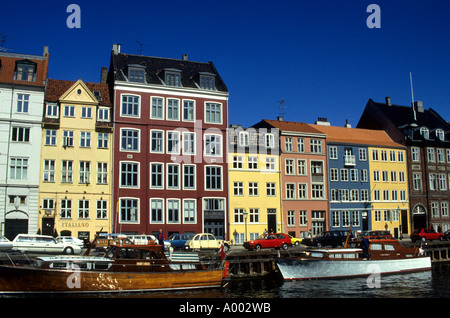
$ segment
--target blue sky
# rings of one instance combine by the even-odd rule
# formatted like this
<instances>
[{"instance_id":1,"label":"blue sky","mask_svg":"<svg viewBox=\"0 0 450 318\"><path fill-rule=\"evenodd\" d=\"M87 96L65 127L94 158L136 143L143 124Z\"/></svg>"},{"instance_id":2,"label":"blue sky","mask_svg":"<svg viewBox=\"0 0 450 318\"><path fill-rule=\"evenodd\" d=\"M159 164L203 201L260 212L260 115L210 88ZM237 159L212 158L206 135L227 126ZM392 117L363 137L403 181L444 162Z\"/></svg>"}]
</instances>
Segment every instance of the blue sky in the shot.
<instances>
[{"instance_id":1,"label":"blue sky","mask_svg":"<svg viewBox=\"0 0 450 318\"><path fill-rule=\"evenodd\" d=\"M283 0L275 1L257 0L193 0L189 1L169 0L88 1L79 0L35 1L3 2L0 14L0 33L7 35L4 46L18 53L42 54L43 45L49 46L50 56L49 78L99 82L101 66L109 66L111 44L122 43L122 53L138 54L139 45L136 41L143 43L143 55L178 58L185 53L192 60L205 62L212 60L229 89L229 123L249 126L263 119L274 119L280 115L279 101L284 99L286 107L284 119L312 123L319 117L327 117L332 125L343 126L346 119L355 127L369 98L382 102L386 96L391 96L393 104L410 105L411 97L409 74L413 74L415 99L424 101L425 107L437 110L446 120L450 120L450 18L450 1L446 0L333 0ZM69 14L65 11L72 2L81 7L81 29L70 29L65 25ZM381 10L381 29L369 29L366 24L368 4L378 4Z\"/></svg>"}]
</instances>

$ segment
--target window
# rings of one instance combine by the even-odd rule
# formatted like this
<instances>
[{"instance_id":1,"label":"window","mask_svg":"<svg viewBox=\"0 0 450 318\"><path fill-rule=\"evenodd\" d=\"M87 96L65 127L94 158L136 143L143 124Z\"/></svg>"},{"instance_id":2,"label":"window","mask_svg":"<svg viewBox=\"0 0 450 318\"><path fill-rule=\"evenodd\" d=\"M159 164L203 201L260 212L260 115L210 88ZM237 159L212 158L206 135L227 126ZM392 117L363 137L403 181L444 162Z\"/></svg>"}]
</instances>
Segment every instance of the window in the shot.
<instances>
[{"instance_id":1,"label":"window","mask_svg":"<svg viewBox=\"0 0 450 318\"><path fill-rule=\"evenodd\" d=\"M297 138L297 152L304 153L305 151L305 142L303 138Z\"/></svg>"},{"instance_id":2,"label":"window","mask_svg":"<svg viewBox=\"0 0 450 318\"><path fill-rule=\"evenodd\" d=\"M265 136L265 140L266 148L274 148L275 146L275 139L274 134L266 134Z\"/></svg>"},{"instance_id":3,"label":"window","mask_svg":"<svg viewBox=\"0 0 450 318\"><path fill-rule=\"evenodd\" d=\"M298 199L307 199L307 184L301 183L299 183L298 186Z\"/></svg>"},{"instance_id":4,"label":"window","mask_svg":"<svg viewBox=\"0 0 450 318\"><path fill-rule=\"evenodd\" d=\"M416 147L412 147L411 150L412 161L419 162L420 160L420 148Z\"/></svg>"},{"instance_id":5,"label":"window","mask_svg":"<svg viewBox=\"0 0 450 318\"><path fill-rule=\"evenodd\" d=\"M136 223L138 220L139 215L138 200L136 199L120 199L120 221L125 223L129 222L130 223Z\"/></svg>"},{"instance_id":6,"label":"window","mask_svg":"<svg viewBox=\"0 0 450 318\"><path fill-rule=\"evenodd\" d=\"M312 153L322 153L322 140L315 139L311 139L310 148Z\"/></svg>"},{"instance_id":7,"label":"window","mask_svg":"<svg viewBox=\"0 0 450 318\"><path fill-rule=\"evenodd\" d=\"M108 108L103 107L99 107L98 110L98 115L97 117L98 121L103 122L109 122L110 120L110 109Z\"/></svg>"},{"instance_id":8,"label":"window","mask_svg":"<svg viewBox=\"0 0 450 318\"><path fill-rule=\"evenodd\" d=\"M24 63L17 63L16 66L14 77L15 80L22 81L27 81L32 82L30 81L35 81L36 69L36 64L30 61L24 61Z\"/></svg>"},{"instance_id":9,"label":"window","mask_svg":"<svg viewBox=\"0 0 450 318\"><path fill-rule=\"evenodd\" d=\"M151 218L151 223L162 223L164 222L163 209L163 202L165 202L161 199L152 199L150 200Z\"/></svg>"},{"instance_id":10,"label":"window","mask_svg":"<svg viewBox=\"0 0 450 318\"><path fill-rule=\"evenodd\" d=\"M61 176L62 174L61 181L63 183L72 183L72 177L73 171L72 166L73 162L71 161L63 160L62 163L62 171Z\"/></svg>"},{"instance_id":11,"label":"window","mask_svg":"<svg viewBox=\"0 0 450 318\"><path fill-rule=\"evenodd\" d=\"M249 133L247 132L239 132L239 146L244 147L248 147L249 145Z\"/></svg>"},{"instance_id":12,"label":"window","mask_svg":"<svg viewBox=\"0 0 450 318\"><path fill-rule=\"evenodd\" d=\"M60 217L63 218L69 219L72 218L72 200L68 199L61 199L60 204L61 205L60 210Z\"/></svg>"},{"instance_id":13,"label":"window","mask_svg":"<svg viewBox=\"0 0 450 318\"><path fill-rule=\"evenodd\" d=\"M285 175L294 175L294 160L292 159L285 159Z\"/></svg>"},{"instance_id":14,"label":"window","mask_svg":"<svg viewBox=\"0 0 450 318\"><path fill-rule=\"evenodd\" d=\"M108 201L106 200L97 200L96 218L99 219L106 219L108 218L107 209L108 211L107 204L108 206Z\"/></svg>"},{"instance_id":15,"label":"window","mask_svg":"<svg viewBox=\"0 0 450 318\"><path fill-rule=\"evenodd\" d=\"M372 160L374 161L378 161L379 159L379 155L378 150L374 149L372 151Z\"/></svg>"},{"instance_id":16,"label":"window","mask_svg":"<svg viewBox=\"0 0 450 318\"><path fill-rule=\"evenodd\" d=\"M243 182L233 182L233 192L234 196L243 196L244 194Z\"/></svg>"},{"instance_id":17,"label":"window","mask_svg":"<svg viewBox=\"0 0 450 318\"><path fill-rule=\"evenodd\" d=\"M437 158L437 162L441 163L445 163L444 149L438 148L437 150L436 148Z\"/></svg>"},{"instance_id":18,"label":"window","mask_svg":"<svg viewBox=\"0 0 450 318\"><path fill-rule=\"evenodd\" d=\"M285 140L285 151L288 152L292 152L293 150L293 142L291 137L286 137Z\"/></svg>"},{"instance_id":19,"label":"window","mask_svg":"<svg viewBox=\"0 0 450 318\"><path fill-rule=\"evenodd\" d=\"M330 181L337 182L335 181L339 181L338 169L336 168L330 168Z\"/></svg>"},{"instance_id":20,"label":"window","mask_svg":"<svg viewBox=\"0 0 450 318\"><path fill-rule=\"evenodd\" d=\"M329 159L338 159L338 155L337 148L336 146L330 146L329 149Z\"/></svg>"},{"instance_id":21,"label":"window","mask_svg":"<svg viewBox=\"0 0 450 318\"><path fill-rule=\"evenodd\" d=\"M105 162L98 162L97 165L97 184L107 184L108 182L108 164Z\"/></svg>"},{"instance_id":22,"label":"window","mask_svg":"<svg viewBox=\"0 0 450 318\"><path fill-rule=\"evenodd\" d=\"M420 128L420 133L425 139L429 139L429 130L427 128L423 127Z\"/></svg>"},{"instance_id":23,"label":"window","mask_svg":"<svg viewBox=\"0 0 450 318\"><path fill-rule=\"evenodd\" d=\"M243 167L243 157L241 156L233 156L233 169L242 169Z\"/></svg>"},{"instance_id":24,"label":"window","mask_svg":"<svg viewBox=\"0 0 450 318\"><path fill-rule=\"evenodd\" d=\"M266 195L269 196L276 196L276 183L268 182L266 184Z\"/></svg>"},{"instance_id":25,"label":"window","mask_svg":"<svg viewBox=\"0 0 450 318\"><path fill-rule=\"evenodd\" d=\"M256 182L249 182L249 196L258 196L258 183Z\"/></svg>"},{"instance_id":26,"label":"window","mask_svg":"<svg viewBox=\"0 0 450 318\"><path fill-rule=\"evenodd\" d=\"M178 200L172 199L168 199L167 202L167 223L179 223L180 221L180 201Z\"/></svg>"},{"instance_id":27,"label":"window","mask_svg":"<svg viewBox=\"0 0 450 318\"><path fill-rule=\"evenodd\" d=\"M159 163L151 163L150 166L150 173L151 177L150 186L152 188L163 188L163 164Z\"/></svg>"},{"instance_id":28,"label":"window","mask_svg":"<svg viewBox=\"0 0 450 318\"><path fill-rule=\"evenodd\" d=\"M222 122L222 109L221 104L215 103L206 103L205 106L205 122L208 123L216 123L221 124Z\"/></svg>"},{"instance_id":29,"label":"window","mask_svg":"<svg viewBox=\"0 0 450 318\"><path fill-rule=\"evenodd\" d=\"M437 138L442 141L444 141L445 138L445 134L443 130L441 129L437 129L435 133Z\"/></svg>"},{"instance_id":30,"label":"window","mask_svg":"<svg viewBox=\"0 0 450 318\"><path fill-rule=\"evenodd\" d=\"M43 181L46 182L54 182L55 170L55 160L44 160L44 168Z\"/></svg>"},{"instance_id":31,"label":"window","mask_svg":"<svg viewBox=\"0 0 450 318\"><path fill-rule=\"evenodd\" d=\"M320 199L324 198L324 186L319 184L313 184L311 185L312 189L312 198L315 199Z\"/></svg>"},{"instance_id":32,"label":"window","mask_svg":"<svg viewBox=\"0 0 450 318\"><path fill-rule=\"evenodd\" d=\"M222 136L218 135L209 135L205 134L204 138L205 142L205 155L210 156L221 156L222 154Z\"/></svg>"},{"instance_id":33,"label":"window","mask_svg":"<svg viewBox=\"0 0 450 318\"><path fill-rule=\"evenodd\" d=\"M151 114L150 118L153 119L164 119L164 111L163 102L164 104L163 98L156 97L152 97L151 102Z\"/></svg>"},{"instance_id":34,"label":"window","mask_svg":"<svg viewBox=\"0 0 450 318\"><path fill-rule=\"evenodd\" d=\"M216 166L205 166L206 174L205 183L205 189L208 190L222 190L222 167Z\"/></svg>"},{"instance_id":35,"label":"window","mask_svg":"<svg viewBox=\"0 0 450 318\"><path fill-rule=\"evenodd\" d=\"M266 159L266 170L275 170L275 158L271 157L267 158Z\"/></svg>"},{"instance_id":36,"label":"window","mask_svg":"<svg viewBox=\"0 0 450 318\"><path fill-rule=\"evenodd\" d=\"M164 151L164 142L163 137L164 139L164 133L163 131L151 130L151 147L150 152L155 153L163 153Z\"/></svg>"},{"instance_id":37,"label":"window","mask_svg":"<svg viewBox=\"0 0 450 318\"><path fill-rule=\"evenodd\" d=\"M387 151L385 150L381 150L381 161L387 162L388 160Z\"/></svg>"},{"instance_id":38,"label":"window","mask_svg":"<svg viewBox=\"0 0 450 318\"><path fill-rule=\"evenodd\" d=\"M214 76L200 75L200 88L208 90L214 90L215 88L215 80Z\"/></svg>"},{"instance_id":39,"label":"window","mask_svg":"<svg viewBox=\"0 0 450 318\"><path fill-rule=\"evenodd\" d=\"M145 70L140 68L129 68L128 71L128 79L130 82L145 83Z\"/></svg>"},{"instance_id":40,"label":"window","mask_svg":"<svg viewBox=\"0 0 450 318\"><path fill-rule=\"evenodd\" d=\"M14 127L13 126L12 131L11 141L16 142L29 142L30 138L30 128L24 127Z\"/></svg>"},{"instance_id":41,"label":"window","mask_svg":"<svg viewBox=\"0 0 450 318\"><path fill-rule=\"evenodd\" d=\"M81 219L88 219L89 217L89 200L79 200L78 214L78 218Z\"/></svg>"},{"instance_id":42,"label":"window","mask_svg":"<svg viewBox=\"0 0 450 318\"><path fill-rule=\"evenodd\" d=\"M103 149L107 149L108 147L108 141L109 137L108 133L98 133L98 148Z\"/></svg>"},{"instance_id":43,"label":"window","mask_svg":"<svg viewBox=\"0 0 450 318\"><path fill-rule=\"evenodd\" d=\"M167 99L167 120L179 120L179 100L175 99Z\"/></svg>"},{"instance_id":44,"label":"window","mask_svg":"<svg viewBox=\"0 0 450 318\"><path fill-rule=\"evenodd\" d=\"M179 154L180 152L180 148L179 144L180 140L180 132L174 132L176 131L172 132L167 132L167 153L172 154Z\"/></svg>"},{"instance_id":45,"label":"window","mask_svg":"<svg viewBox=\"0 0 450 318\"><path fill-rule=\"evenodd\" d=\"M29 105L29 99L30 95L28 94L17 94L17 112L22 113L28 113Z\"/></svg>"},{"instance_id":46,"label":"window","mask_svg":"<svg viewBox=\"0 0 450 318\"><path fill-rule=\"evenodd\" d=\"M178 164L167 164L167 189L179 189L180 187L180 173L179 169L180 169Z\"/></svg>"},{"instance_id":47,"label":"window","mask_svg":"<svg viewBox=\"0 0 450 318\"><path fill-rule=\"evenodd\" d=\"M241 208L235 208L234 211L234 222L237 223L244 223L244 213L245 209Z\"/></svg>"},{"instance_id":48,"label":"window","mask_svg":"<svg viewBox=\"0 0 450 318\"><path fill-rule=\"evenodd\" d=\"M91 132L80 131L80 147L84 147L89 148L91 145Z\"/></svg>"},{"instance_id":49,"label":"window","mask_svg":"<svg viewBox=\"0 0 450 318\"><path fill-rule=\"evenodd\" d=\"M302 159L297 159L297 174L300 175L304 176L307 175L307 161Z\"/></svg>"},{"instance_id":50,"label":"window","mask_svg":"<svg viewBox=\"0 0 450 318\"><path fill-rule=\"evenodd\" d=\"M127 162L122 162L120 166L121 168L120 174L121 172L120 185L123 187L132 187L136 188L139 187L139 163Z\"/></svg>"},{"instance_id":51,"label":"window","mask_svg":"<svg viewBox=\"0 0 450 318\"><path fill-rule=\"evenodd\" d=\"M299 225L302 226L307 226L307 211L305 210L300 210L299 213Z\"/></svg>"},{"instance_id":52,"label":"window","mask_svg":"<svg viewBox=\"0 0 450 318\"><path fill-rule=\"evenodd\" d=\"M130 151L139 151L139 130L131 129L121 129L121 150Z\"/></svg>"},{"instance_id":53,"label":"window","mask_svg":"<svg viewBox=\"0 0 450 318\"><path fill-rule=\"evenodd\" d=\"M286 184L286 199L295 199L295 184L287 183Z\"/></svg>"},{"instance_id":54,"label":"window","mask_svg":"<svg viewBox=\"0 0 450 318\"><path fill-rule=\"evenodd\" d=\"M195 133L185 132L183 132L183 154L195 154Z\"/></svg>"},{"instance_id":55,"label":"window","mask_svg":"<svg viewBox=\"0 0 450 318\"><path fill-rule=\"evenodd\" d=\"M362 161L367 161L367 153L366 149L362 148L360 148L359 151L359 160Z\"/></svg>"},{"instance_id":56,"label":"window","mask_svg":"<svg viewBox=\"0 0 450 318\"><path fill-rule=\"evenodd\" d=\"M57 104L53 103L50 103L46 104L46 113L45 111L46 116L44 117L51 118L58 118L59 113L59 109Z\"/></svg>"},{"instance_id":57,"label":"window","mask_svg":"<svg viewBox=\"0 0 450 318\"><path fill-rule=\"evenodd\" d=\"M183 103L183 120L186 121L194 121L195 119L195 102L190 100L184 100Z\"/></svg>"},{"instance_id":58,"label":"window","mask_svg":"<svg viewBox=\"0 0 450 318\"><path fill-rule=\"evenodd\" d=\"M42 208L45 209L53 210L55 207L55 203L53 199L43 199L42 204Z\"/></svg>"},{"instance_id":59,"label":"window","mask_svg":"<svg viewBox=\"0 0 450 318\"><path fill-rule=\"evenodd\" d=\"M90 162L88 161L80 161L79 172L79 183L85 184L89 184L90 182Z\"/></svg>"},{"instance_id":60,"label":"window","mask_svg":"<svg viewBox=\"0 0 450 318\"><path fill-rule=\"evenodd\" d=\"M295 226L295 211L293 210L288 210L287 213L287 225L290 226Z\"/></svg>"},{"instance_id":61,"label":"window","mask_svg":"<svg viewBox=\"0 0 450 318\"><path fill-rule=\"evenodd\" d=\"M258 157L256 157L250 156L252 157L248 157L248 169L255 170L259 169L258 168Z\"/></svg>"},{"instance_id":62,"label":"window","mask_svg":"<svg viewBox=\"0 0 450 318\"><path fill-rule=\"evenodd\" d=\"M195 223L196 221L196 202L195 200L185 199L187 200L183 200L183 222L186 223Z\"/></svg>"},{"instance_id":63,"label":"window","mask_svg":"<svg viewBox=\"0 0 450 318\"><path fill-rule=\"evenodd\" d=\"M56 141L57 131L55 130L46 130L45 133L45 145L55 146L56 145Z\"/></svg>"},{"instance_id":64,"label":"window","mask_svg":"<svg viewBox=\"0 0 450 318\"><path fill-rule=\"evenodd\" d=\"M73 147L74 143L74 132L72 131L63 131L63 147Z\"/></svg>"},{"instance_id":65,"label":"window","mask_svg":"<svg viewBox=\"0 0 450 318\"><path fill-rule=\"evenodd\" d=\"M10 178L14 180L27 180L28 164L28 160L27 158L23 158L11 157L10 160Z\"/></svg>"},{"instance_id":66,"label":"window","mask_svg":"<svg viewBox=\"0 0 450 318\"><path fill-rule=\"evenodd\" d=\"M64 106L64 117L74 117L74 113L75 109L74 106L71 106L68 105Z\"/></svg>"},{"instance_id":67,"label":"window","mask_svg":"<svg viewBox=\"0 0 450 318\"><path fill-rule=\"evenodd\" d=\"M250 208L249 211L249 222L252 223L258 223L259 221L259 209L255 208Z\"/></svg>"},{"instance_id":68,"label":"window","mask_svg":"<svg viewBox=\"0 0 450 318\"><path fill-rule=\"evenodd\" d=\"M196 166L194 165L185 165L183 166L184 172L184 179L183 188L186 189L196 189Z\"/></svg>"},{"instance_id":69,"label":"window","mask_svg":"<svg viewBox=\"0 0 450 318\"><path fill-rule=\"evenodd\" d=\"M434 148L427 148L427 154L428 162L435 162L435 152Z\"/></svg>"},{"instance_id":70,"label":"window","mask_svg":"<svg viewBox=\"0 0 450 318\"><path fill-rule=\"evenodd\" d=\"M90 107L82 107L81 110L81 118L92 118L92 108Z\"/></svg>"},{"instance_id":71,"label":"window","mask_svg":"<svg viewBox=\"0 0 450 318\"><path fill-rule=\"evenodd\" d=\"M139 117L140 113L139 106L139 98L138 96L126 95L122 95L121 116L126 116Z\"/></svg>"},{"instance_id":72,"label":"window","mask_svg":"<svg viewBox=\"0 0 450 318\"><path fill-rule=\"evenodd\" d=\"M165 74L165 81L166 85L170 86L181 87L181 71L176 70L174 71L166 71Z\"/></svg>"}]
</instances>

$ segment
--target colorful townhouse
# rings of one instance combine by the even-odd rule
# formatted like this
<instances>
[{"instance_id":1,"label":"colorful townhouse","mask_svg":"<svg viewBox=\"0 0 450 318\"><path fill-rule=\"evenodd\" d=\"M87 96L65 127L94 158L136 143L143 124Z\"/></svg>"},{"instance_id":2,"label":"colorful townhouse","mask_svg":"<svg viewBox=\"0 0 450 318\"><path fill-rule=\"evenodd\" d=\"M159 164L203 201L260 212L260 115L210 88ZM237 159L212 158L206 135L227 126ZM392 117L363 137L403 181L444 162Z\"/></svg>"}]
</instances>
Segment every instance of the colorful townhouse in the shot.
<instances>
[{"instance_id":1,"label":"colorful townhouse","mask_svg":"<svg viewBox=\"0 0 450 318\"><path fill-rule=\"evenodd\" d=\"M39 194L39 233L46 235L65 235L74 236L87 241L92 240L98 231L111 232L112 186L112 124L111 120L112 108L108 85L104 83L86 83L81 80L75 82L49 79L46 90L41 147Z\"/></svg>"},{"instance_id":2,"label":"colorful townhouse","mask_svg":"<svg viewBox=\"0 0 450 318\"><path fill-rule=\"evenodd\" d=\"M121 45L113 45L108 81L113 90L114 112L114 149L113 158L114 206L113 231L118 233L151 234L162 230L166 238L175 233L192 233L209 232L220 238L228 238L228 194L226 129L228 125L228 90L212 62L207 63L190 61L186 54L180 59L161 58L121 53Z\"/></svg>"},{"instance_id":3,"label":"colorful townhouse","mask_svg":"<svg viewBox=\"0 0 450 318\"><path fill-rule=\"evenodd\" d=\"M281 177L280 188L282 211L282 231L296 237L302 237L309 234L316 235L329 228L329 222L327 217L329 213L328 197L327 160L326 135L310 125L304 123L284 121L280 116L277 120L263 120L252 127L257 128L278 129L280 136L280 173Z\"/></svg>"},{"instance_id":4,"label":"colorful townhouse","mask_svg":"<svg viewBox=\"0 0 450 318\"><path fill-rule=\"evenodd\" d=\"M350 230L360 232L370 230L384 230L388 231L397 238L409 232L408 223L409 207L405 152L405 147L395 142L383 131L353 128L348 123L343 127L330 126L328 122L320 122L320 125L312 125L327 135L330 212L330 230Z\"/></svg>"},{"instance_id":5,"label":"colorful townhouse","mask_svg":"<svg viewBox=\"0 0 450 318\"><path fill-rule=\"evenodd\" d=\"M280 177L279 136L279 129L251 128L244 129L237 125L232 125L228 130L228 159L229 203L230 238L234 244L240 244L248 240L256 239L265 232L271 231L276 232L281 232L283 223L281 204Z\"/></svg>"},{"instance_id":6,"label":"colorful townhouse","mask_svg":"<svg viewBox=\"0 0 450 318\"><path fill-rule=\"evenodd\" d=\"M35 234L38 229L38 212L40 204L38 198L38 192L40 168L41 136L45 86L47 81L49 57L48 48L44 47L43 55L10 53L0 52L0 59L0 194L0 234L11 240L19 233L26 233Z\"/></svg>"},{"instance_id":7,"label":"colorful townhouse","mask_svg":"<svg viewBox=\"0 0 450 318\"><path fill-rule=\"evenodd\" d=\"M415 102L410 106L393 105L390 97L386 97L385 103L375 102L369 99L357 127L384 130L396 142L405 146L407 150L404 159L407 163L407 171L410 211L409 220L412 226L411 231L421 228L430 227L442 232L450 229L449 199L450 195L450 142L450 124L445 120L433 109L425 109L422 101Z\"/></svg>"}]
</instances>

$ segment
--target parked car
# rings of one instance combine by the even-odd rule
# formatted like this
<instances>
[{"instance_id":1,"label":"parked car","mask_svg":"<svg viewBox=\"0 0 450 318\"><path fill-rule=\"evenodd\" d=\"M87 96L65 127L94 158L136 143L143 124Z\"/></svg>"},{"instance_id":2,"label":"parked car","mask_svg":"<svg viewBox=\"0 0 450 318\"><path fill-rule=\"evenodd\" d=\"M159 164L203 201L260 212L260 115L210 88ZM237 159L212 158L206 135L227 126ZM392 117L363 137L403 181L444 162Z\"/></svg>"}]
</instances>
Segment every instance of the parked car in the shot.
<instances>
[{"instance_id":1,"label":"parked car","mask_svg":"<svg viewBox=\"0 0 450 318\"><path fill-rule=\"evenodd\" d=\"M348 233L347 231L333 230L335 231L325 231L319 236L311 238L305 238L302 240L302 244L309 246L321 247L330 245L334 247L341 246L339 245L344 245L347 239ZM349 240L353 238L353 236L350 232Z\"/></svg>"},{"instance_id":2,"label":"parked car","mask_svg":"<svg viewBox=\"0 0 450 318\"><path fill-rule=\"evenodd\" d=\"M444 238L444 234L442 233L437 233L434 229L430 228L421 228L416 230L412 233L410 237L412 242L414 242L420 240L424 241L427 240L441 240L441 242Z\"/></svg>"},{"instance_id":3,"label":"parked car","mask_svg":"<svg viewBox=\"0 0 450 318\"><path fill-rule=\"evenodd\" d=\"M444 235L443 239L446 240L450 240L450 230L448 230L443 233Z\"/></svg>"},{"instance_id":4,"label":"parked car","mask_svg":"<svg viewBox=\"0 0 450 318\"><path fill-rule=\"evenodd\" d=\"M130 235L132 236L127 236L127 239L134 244L139 245L155 244L159 244L159 242L157 238L153 235ZM170 248L170 243L166 241L164 241L164 245L165 249L166 249Z\"/></svg>"},{"instance_id":5,"label":"parked car","mask_svg":"<svg viewBox=\"0 0 450 318\"><path fill-rule=\"evenodd\" d=\"M262 248L281 248L285 250L290 246L292 246L291 239L289 235L282 233L271 233L260 236L262 237L255 240L251 240L243 243L243 245L246 249L251 250L255 249L259 250Z\"/></svg>"},{"instance_id":6,"label":"parked car","mask_svg":"<svg viewBox=\"0 0 450 318\"><path fill-rule=\"evenodd\" d=\"M63 253L68 254L78 254L81 252L81 248L78 245L70 243L58 243L54 237L42 235L38 235L18 234L13 241L13 251L29 252L40 253L55 253L59 254Z\"/></svg>"},{"instance_id":7,"label":"parked car","mask_svg":"<svg viewBox=\"0 0 450 318\"><path fill-rule=\"evenodd\" d=\"M288 234L286 234L290 237L291 241L291 245L299 246L301 243L302 239L300 238L293 237L292 235Z\"/></svg>"},{"instance_id":8,"label":"parked car","mask_svg":"<svg viewBox=\"0 0 450 318\"><path fill-rule=\"evenodd\" d=\"M185 249L195 250L206 249L220 249L223 242L224 246L225 251L229 249L229 243L222 240L219 240L215 238L212 234L208 233L202 233L194 235L191 239L190 239L186 241L185 245Z\"/></svg>"},{"instance_id":9,"label":"parked car","mask_svg":"<svg viewBox=\"0 0 450 318\"><path fill-rule=\"evenodd\" d=\"M361 234L361 238L366 238L370 240L373 239L391 239L393 238L392 234L388 231L374 230L370 231L366 231Z\"/></svg>"},{"instance_id":10,"label":"parked car","mask_svg":"<svg viewBox=\"0 0 450 318\"><path fill-rule=\"evenodd\" d=\"M84 246L84 241L79 239L75 237L69 236L60 236L56 238L56 242L58 243L73 244L78 246L81 248L85 247Z\"/></svg>"},{"instance_id":11,"label":"parked car","mask_svg":"<svg viewBox=\"0 0 450 318\"><path fill-rule=\"evenodd\" d=\"M0 250L4 251L8 251L12 250L13 245L12 242L5 237L4 236L0 236Z\"/></svg>"},{"instance_id":12,"label":"parked car","mask_svg":"<svg viewBox=\"0 0 450 318\"><path fill-rule=\"evenodd\" d=\"M168 242L172 248L176 249L180 249L184 248L186 242L194 237L194 234L173 234L166 242Z\"/></svg>"}]
</instances>

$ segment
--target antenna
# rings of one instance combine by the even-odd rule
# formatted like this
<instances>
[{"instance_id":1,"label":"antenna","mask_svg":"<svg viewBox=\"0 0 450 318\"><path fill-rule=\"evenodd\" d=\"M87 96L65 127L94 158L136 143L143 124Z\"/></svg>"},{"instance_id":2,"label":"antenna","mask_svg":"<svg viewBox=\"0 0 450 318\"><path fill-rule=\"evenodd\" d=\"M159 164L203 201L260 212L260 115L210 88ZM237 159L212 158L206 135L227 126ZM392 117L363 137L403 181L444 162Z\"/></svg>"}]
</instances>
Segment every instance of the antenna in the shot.
<instances>
[{"instance_id":1,"label":"antenna","mask_svg":"<svg viewBox=\"0 0 450 318\"><path fill-rule=\"evenodd\" d=\"M4 48L4 42L6 41L6 37L7 38L13 39L12 38L4 34L0 33L0 52L3 52L12 51L12 49Z\"/></svg>"},{"instance_id":2,"label":"antenna","mask_svg":"<svg viewBox=\"0 0 450 318\"><path fill-rule=\"evenodd\" d=\"M279 101L280 107L279 105L280 109L280 116L283 117L284 117L284 114L285 116L287 106L285 105L285 101L286 100L282 99Z\"/></svg>"},{"instance_id":3,"label":"antenna","mask_svg":"<svg viewBox=\"0 0 450 318\"><path fill-rule=\"evenodd\" d=\"M144 55L142 54L143 52L143 46L147 44L145 44L139 41L136 41L137 44L138 42L139 48L137 51L139 52L139 55Z\"/></svg>"},{"instance_id":4,"label":"antenna","mask_svg":"<svg viewBox=\"0 0 450 318\"><path fill-rule=\"evenodd\" d=\"M413 83L412 74L410 71L410 81L411 89L412 101L412 105L414 117L415 122L417 120L416 115L416 111L414 105L414 98Z\"/></svg>"}]
</instances>

